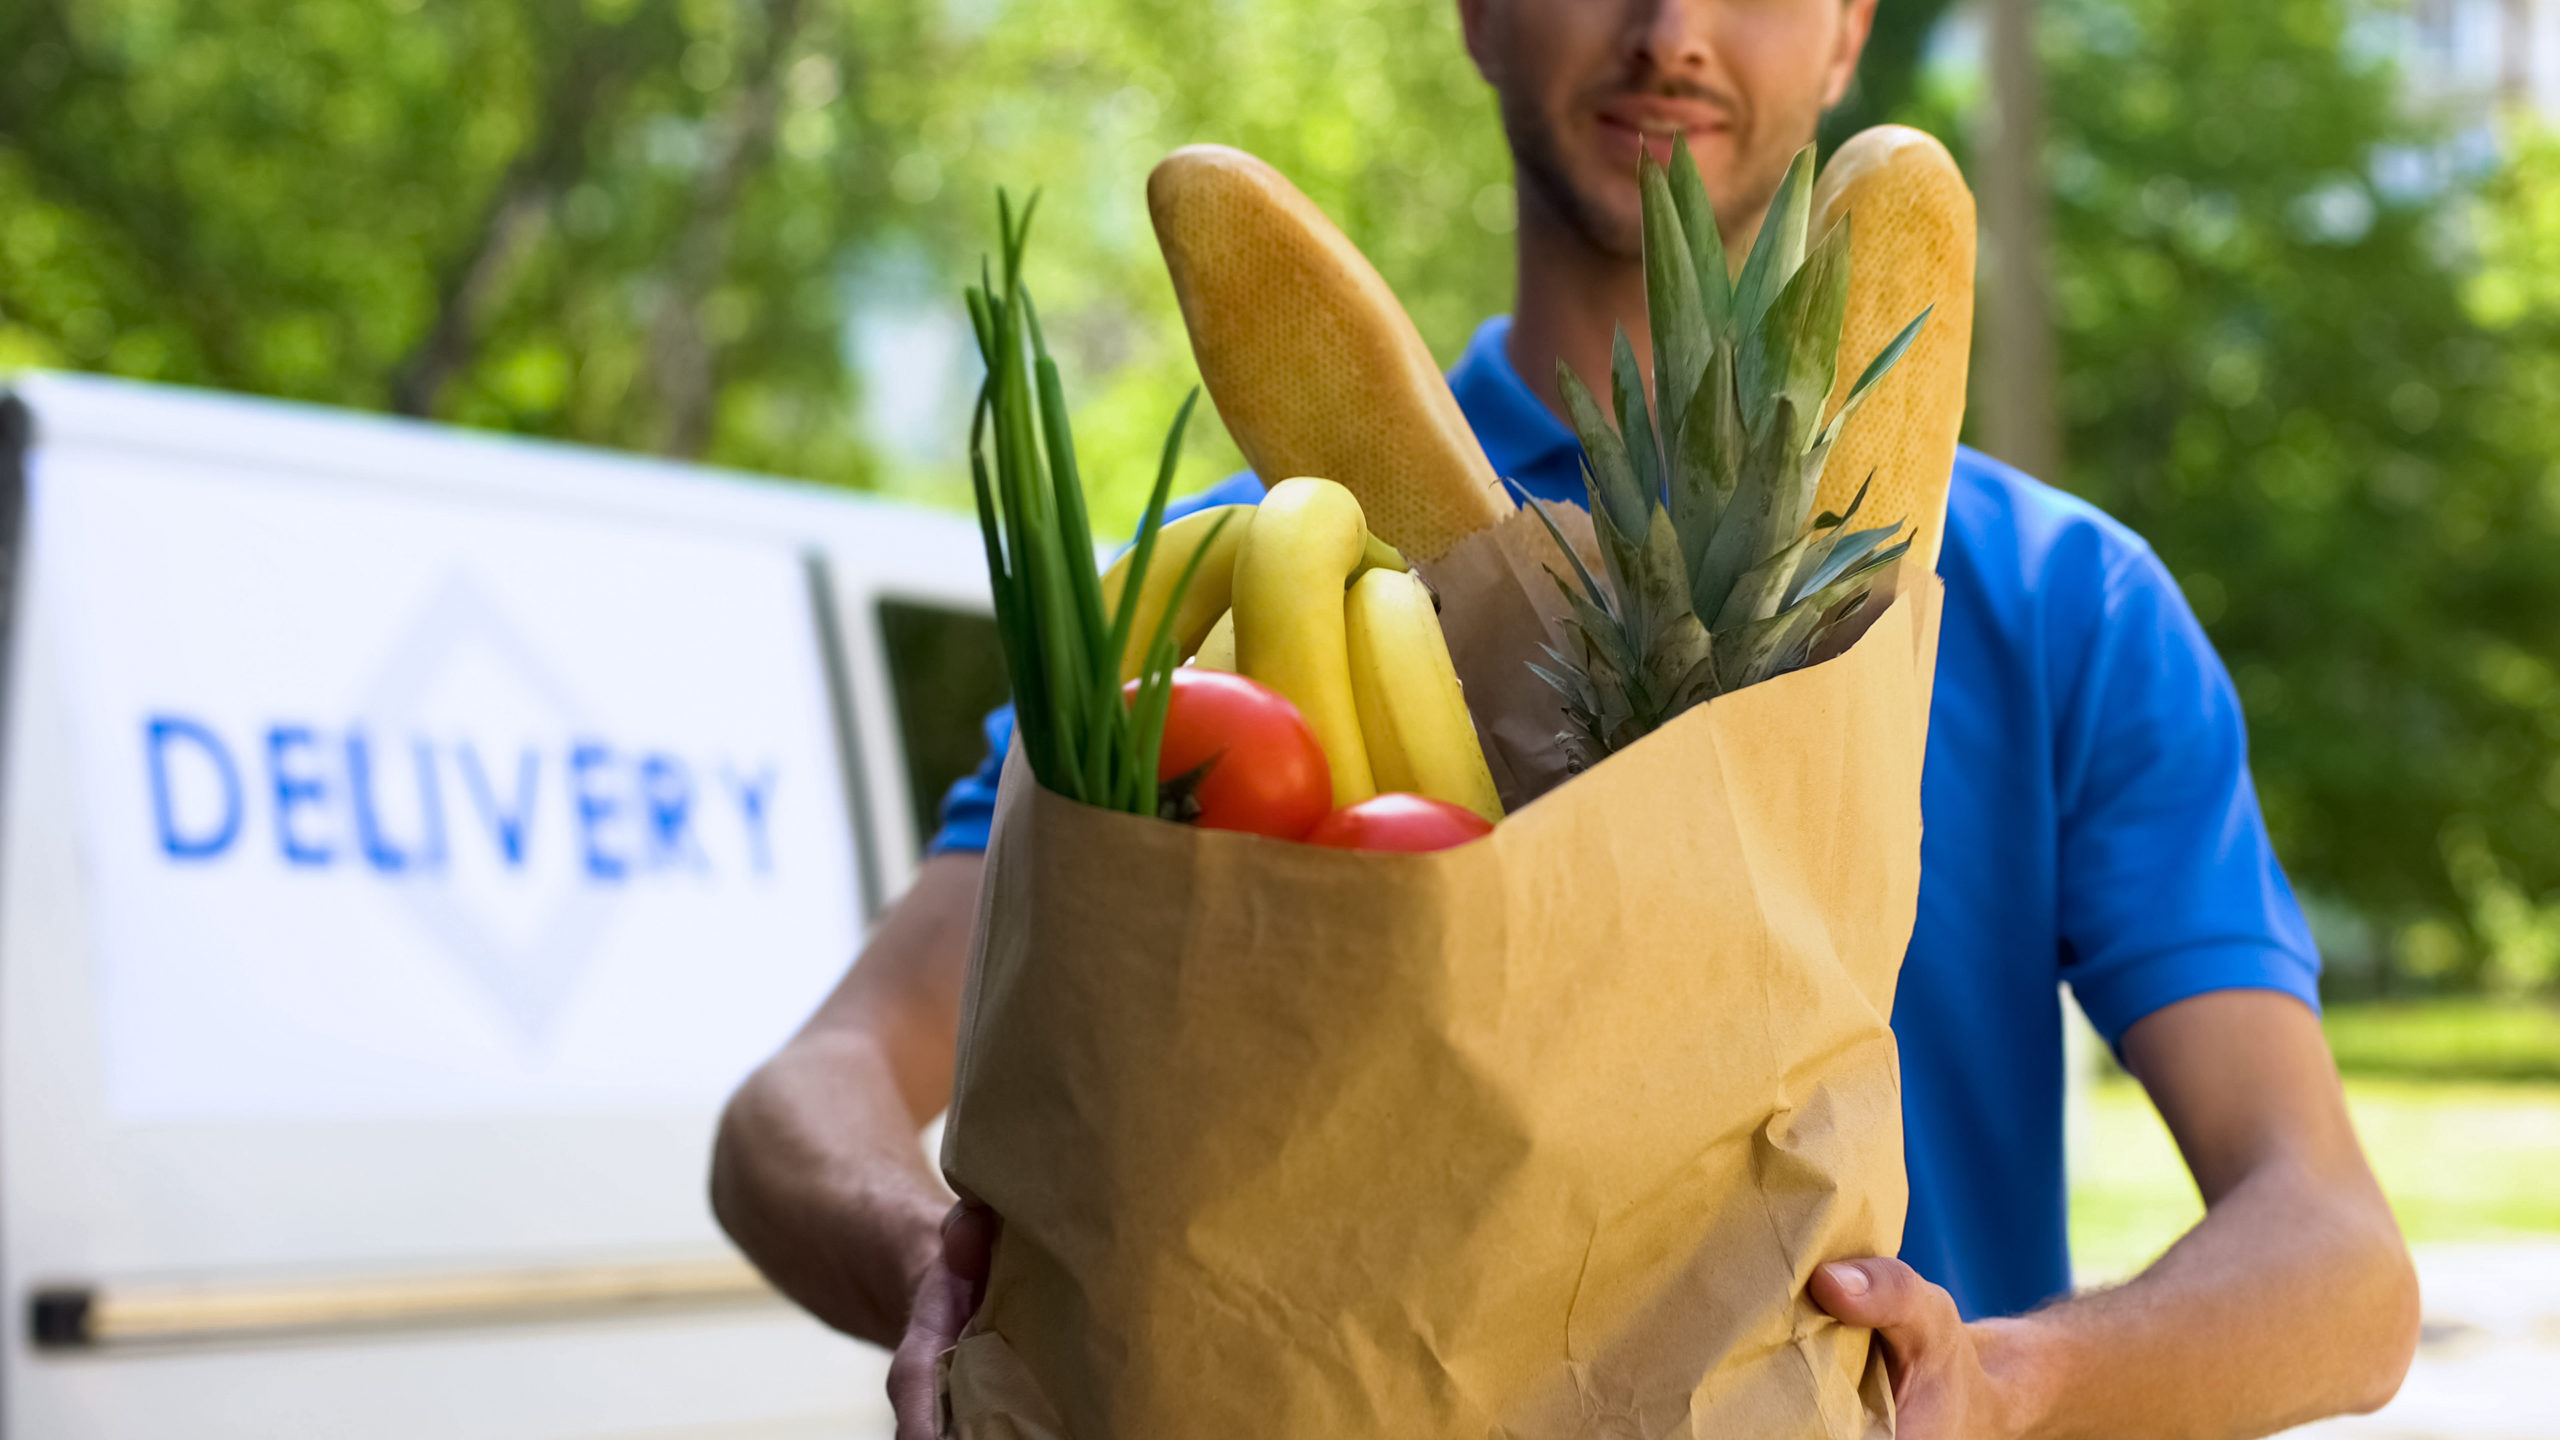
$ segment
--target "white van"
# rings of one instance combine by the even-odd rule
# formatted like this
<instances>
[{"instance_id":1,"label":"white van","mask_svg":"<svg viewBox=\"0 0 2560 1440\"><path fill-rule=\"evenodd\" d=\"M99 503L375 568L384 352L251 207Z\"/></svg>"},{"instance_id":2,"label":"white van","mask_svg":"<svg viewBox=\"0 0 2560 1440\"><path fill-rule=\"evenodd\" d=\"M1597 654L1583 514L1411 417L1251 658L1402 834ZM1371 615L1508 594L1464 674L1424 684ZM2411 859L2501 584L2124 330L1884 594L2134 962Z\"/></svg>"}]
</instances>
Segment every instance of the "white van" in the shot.
<instances>
[{"instance_id":1,"label":"white van","mask_svg":"<svg viewBox=\"0 0 2560 1440\"><path fill-rule=\"evenodd\" d=\"M840 975L875 910L907 880L943 786L980 757L978 718L1004 688L971 521L824 489L301 407L38 373L0 383L0 554L9 560L0 843L0 1440L106 1437L778 1437L886 1435L881 1354L825 1330L773 1296L724 1242L705 1202L707 1151L719 1103Z\"/></svg>"}]
</instances>

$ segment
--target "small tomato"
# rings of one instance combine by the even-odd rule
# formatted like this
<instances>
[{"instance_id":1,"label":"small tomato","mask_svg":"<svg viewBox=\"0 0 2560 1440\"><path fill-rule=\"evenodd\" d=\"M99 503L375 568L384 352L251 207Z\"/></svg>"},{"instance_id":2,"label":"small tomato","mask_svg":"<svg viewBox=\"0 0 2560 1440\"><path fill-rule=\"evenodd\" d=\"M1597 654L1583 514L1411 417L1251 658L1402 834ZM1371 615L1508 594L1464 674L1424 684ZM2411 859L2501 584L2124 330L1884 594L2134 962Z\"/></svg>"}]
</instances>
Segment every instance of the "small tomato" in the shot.
<instances>
[{"instance_id":1,"label":"small tomato","mask_svg":"<svg viewBox=\"0 0 2560 1440\"><path fill-rule=\"evenodd\" d=\"M1322 750L1297 708L1281 694L1240 675L1185 666L1174 671L1159 759L1160 812L1169 819L1293 840L1304 837L1331 809L1332 789L1329 768Z\"/></svg>"},{"instance_id":2,"label":"small tomato","mask_svg":"<svg viewBox=\"0 0 2560 1440\"><path fill-rule=\"evenodd\" d=\"M1307 843L1357 850L1423 852L1450 848L1489 834L1493 823L1460 805L1407 793L1384 793L1333 812L1305 836Z\"/></svg>"}]
</instances>

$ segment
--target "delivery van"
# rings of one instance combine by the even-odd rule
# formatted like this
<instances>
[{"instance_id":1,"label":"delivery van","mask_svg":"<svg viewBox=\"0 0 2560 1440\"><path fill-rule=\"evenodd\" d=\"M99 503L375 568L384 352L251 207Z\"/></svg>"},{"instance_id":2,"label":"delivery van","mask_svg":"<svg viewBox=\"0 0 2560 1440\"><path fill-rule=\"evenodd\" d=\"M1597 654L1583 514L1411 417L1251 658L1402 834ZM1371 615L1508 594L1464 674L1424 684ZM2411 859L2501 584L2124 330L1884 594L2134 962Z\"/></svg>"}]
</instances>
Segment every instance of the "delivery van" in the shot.
<instances>
[{"instance_id":1,"label":"delivery van","mask_svg":"<svg viewBox=\"0 0 2560 1440\"><path fill-rule=\"evenodd\" d=\"M0 766L0 1440L112 1437L885 1437L884 1358L782 1303L724 1241L706 1204L707 1151L723 1098L814 1007L913 868L943 786L980 757L979 717L1005 688L971 520L843 492L394 420L87 378L32 373L0 381L0 640L5 642L5 745Z\"/></svg>"}]
</instances>

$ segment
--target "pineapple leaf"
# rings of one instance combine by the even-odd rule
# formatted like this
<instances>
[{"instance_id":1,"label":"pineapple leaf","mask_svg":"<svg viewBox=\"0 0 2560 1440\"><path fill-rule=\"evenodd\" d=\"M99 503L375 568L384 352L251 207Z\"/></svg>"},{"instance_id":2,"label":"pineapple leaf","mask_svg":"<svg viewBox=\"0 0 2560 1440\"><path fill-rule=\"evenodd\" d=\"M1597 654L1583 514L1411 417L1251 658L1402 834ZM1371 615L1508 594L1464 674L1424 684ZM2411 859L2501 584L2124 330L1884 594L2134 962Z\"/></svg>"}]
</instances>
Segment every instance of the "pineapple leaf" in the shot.
<instances>
[{"instance_id":1,"label":"pineapple leaf","mask_svg":"<svg viewBox=\"0 0 2560 1440\"><path fill-rule=\"evenodd\" d=\"M1792 645L1807 643L1820 614L1809 606L1751 623L1731 633L1731 643L1718 653L1718 680L1725 690L1740 689L1779 672L1784 667L1778 663Z\"/></svg>"},{"instance_id":2,"label":"pineapple leaf","mask_svg":"<svg viewBox=\"0 0 2560 1440\"><path fill-rule=\"evenodd\" d=\"M1752 624L1780 612L1786 592L1808 547L1814 542L1810 533L1797 536L1784 547L1751 567L1738 579L1716 619L1716 630L1727 631Z\"/></svg>"},{"instance_id":3,"label":"pineapple leaf","mask_svg":"<svg viewBox=\"0 0 2560 1440\"><path fill-rule=\"evenodd\" d=\"M1710 635L1708 647L1689 670L1682 675L1673 688L1675 711L1712 699L1719 693L1715 671L1715 650Z\"/></svg>"},{"instance_id":4,"label":"pineapple leaf","mask_svg":"<svg viewBox=\"0 0 2560 1440\"><path fill-rule=\"evenodd\" d=\"M1612 397L1618 420L1620 438L1628 454L1635 481L1649 500L1663 493L1663 458L1658 452L1652 416L1648 413L1644 379L1633 350L1622 327L1615 332L1612 359ZM1670 434L1667 405L1664 434Z\"/></svg>"},{"instance_id":5,"label":"pineapple leaf","mask_svg":"<svg viewBox=\"0 0 2560 1440\"><path fill-rule=\"evenodd\" d=\"M1619 522L1622 531L1641 532L1649 503L1637 482L1624 445L1589 391L1566 363L1558 360L1557 379L1587 457L1586 477L1592 498L1595 519L1604 512Z\"/></svg>"},{"instance_id":6,"label":"pineapple leaf","mask_svg":"<svg viewBox=\"0 0 2560 1440\"><path fill-rule=\"evenodd\" d=\"M1567 604L1560 631L1532 671L1561 697L1567 765L1576 771L1658 728L1689 707L1804 664L1868 594L1872 577L1911 549L1903 525L1852 529L1870 492L1865 486L1841 513L1811 517L1823 469L1847 419L1909 350L1929 317L1925 311L1862 369L1831 415L1853 248L1845 220L1808 243L1812 212L1813 150L1796 155L1737 277L1686 140L1675 138L1670 166L1639 158L1647 313L1652 329L1651 386L1625 333L1613 337L1607 410L1567 366L1557 368L1566 412L1583 443L1597 566L1570 546L1546 505L1530 500L1580 584L1549 572Z\"/></svg>"},{"instance_id":7,"label":"pineapple leaf","mask_svg":"<svg viewBox=\"0 0 2560 1440\"><path fill-rule=\"evenodd\" d=\"M1613 611L1598 602L1564 586L1560 577L1556 577L1569 602L1571 623L1581 636L1588 656L1622 680L1640 673L1641 654L1628 644L1624 628Z\"/></svg>"},{"instance_id":8,"label":"pineapple leaf","mask_svg":"<svg viewBox=\"0 0 2560 1440\"><path fill-rule=\"evenodd\" d=\"M1608 596L1552 517L1545 503L1531 496L1515 481L1506 480L1505 484L1513 493L1516 500L1536 514L1592 599L1605 608L1609 603ZM1563 580L1558 576L1558 585L1563 586Z\"/></svg>"},{"instance_id":9,"label":"pineapple leaf","mask_svg":"<svg viewBox=\"0 0 2560 1440\"><path fill-rule=\"evenodd\" d=\"M1824 511L1813 520L1812 524L1816 529L1825 530L1836 529L1845 525L1857 515L1872 487L1874 473L1873 469L1863 481L1844 512Z\"/></svg>"},{"instance_id":10,"label":"pineapple leaf","mask_svg":"<svg viewBox=\"0 0 2560 1440\"><path fill-rule=\"evenodd\" d=\"M1789 608L1801 603L1805 596L1817 592L1854 568L1894 537L1903 528L1898 524L1845 534L1826 544L1822 555L1807 554L1782 603Z\"/></svg>"},{"instance_id":11,"label":"pineapple leaf","mask_svg":"<svg viewBox=\"0 0 2560 1440\"><path fill-rule=\"evenodd\" d=\"M1745 336L1758 328L1764 313L1802 262L1810 207L1814 146L1808 145L1797 153L1766 214L1735 288L1733 323Z\"/></svg>"},{"instance_id":12,"label":"pineapple leaf","mask_svg":"<svg viewBox=\"0 0 2560 1440\"><path fill-rule=\"evenodd\" d=\"M1707 323L1709 343L1720 340L1729 332L1733 303L1732 282L1720 233L1698 169L1688 149L1685 132L1675 134L1670 180L1671 197L1690 250Z\"/></svg>"},{"instance_id":13,"label":"pineapple leaf","mask_svg":"<svg viewBox=\"0 0 2560 1440\"><path fill-rule=\"evenodd\" d=\"M1749 416L1755 430L1781 396L1792 400L1798 420L1809 427L1826 403L1836 377L1837 354L1848 292L1849 225L1845 220L1832 228L1781 290L1755 329L1741 337L1740 368L1743 392L1755 398L1759 412ZM1809 434L1791 447L1799 454L1808 448Z\"/></svg>"},{"instance_id":14,"label":"pineapple leaf","mask_svg":"<svg viewBox=\"0 0 2560 1440\"><path fill-rule=\"evenodd\" d=\"M1780 488L1793 482L1786 438L1794 423L1793 402L1781 396L1770 424L1751 433L1739 470L1736 489L1693 577L1692 601L1696 613L1721 616L1730 595L1743 572L1768 553L1781 531L1780 514L1795 498L1779 494Z\"/></svg>"},{"instance_id":15,"label":"pineapple leaf","mask_svg":"<svg viewBox=\"0 0 2560 1440\"><path fill-rule=\"evenodd\" d=\"M1934 312L1933 304L1912 321L1868 364L1851 387L1840 408L1824 429L1818 443L1826 447L1836 438L1848 419L1910 348Z\"/></svg>"},{"instance_id":16,"label":"pineapple leaf","mask_svg":"<svg viewBox=\"0 0 2560 1440\"><path fill-rule=\"evenodd\" d=\"M1658 400L1665 435L1677 433L1678 407L1694 389L1713 340L1697 269L1666 172L1654 162L1649 148L1641 151L1639 169L1643 266Z\"/></svg>"},{"instance_id":17,"label":"pineapple leaf","mask_svg":"<svg viewBox=\"0 0 2560 1440\"><path fill-rule=\"evenodd\" d=\"M1663 631L1648 654L1645 667L1647 675L1675 677L1665 693L1658 697L1657 724L1694 702L1689 692L1692 681L1702 674L1712 675L1713 635L1694 615L1684 613Z\"/></svg>"},{"instance_id":18,"label":"pineapple leaf","mask_svg":"<svg viewBox=\"0 0 2560 1440\"><path fill-rule=\"evenodd\" d=\"M1874 572L1902 557L1910 544L1906 541L1874 555L1864 563L1806 596L1800 604L1738 632L1740 656L1727 653L1733 668L1718 667L1729 688L1756 683L1802 664L1815 643L1838 621L1828 617L1842 602L1863 594Z\"/></svg>"},{"instance_id":19,"label":"pineapple leaf","mask_svg":"<svg viewBox=\"0 0 2560 1440\"><path fill-rule=\"evenodd\" d=\"M1559 661L1562 669L1551 669L1536 662L1528 662L1528 667L1536 677L1557 691L1573 709L1588 713L1596 711L1598 702L1592 686L1565 657L1557 656L1550 649L1549 654Z\"/></svg>"},{"instance_id":20,"label":"pineapple leaf","mask_svg":"<svg viewBox=\"0 0 2560 1440\"><path fill-rule=\"evenodd\" d=\"M1694 617L1694 609L1689 593L1687 568L1682 558L1679 535L1667 511L1657 505L1650 510L1649 522L1638 554L1639 582L1647 611L1657 627L1668 625L1683 616Z\"/></svg>"},{"instance_id":21,"label":"pineapple leaf","mask_svg":"<svg viewBox=\"0 0 2560 1440\"><path fill-rule=\"evenodd\" d=\"M1629 632L1631 646L1640 652L1652 632L1658 611L1652 587L1646 583L1646 569L1641 540L1622 531L1607 512L1594 510L1593 526L1611 589L1618 602L1615 609L1621 625Z\"/></svg>"},{"instance_id":22,"label":"pineapple leaf","mask_svg":"<svg viewBox=\"0 0 2560 1440\"><path fill-rule=\"evenodd\" d=\"M1698 571L1708 542L1718 527L1735 484L1741 435L1733 394L1733 352L1730 344L1717 343L1695 394L1684 408L1682 424L1676 434L1676 453L1666 457L1668 473L1666 503L1680 539L1685 571L1693 577Z\"/></svg>"}]
</instances>

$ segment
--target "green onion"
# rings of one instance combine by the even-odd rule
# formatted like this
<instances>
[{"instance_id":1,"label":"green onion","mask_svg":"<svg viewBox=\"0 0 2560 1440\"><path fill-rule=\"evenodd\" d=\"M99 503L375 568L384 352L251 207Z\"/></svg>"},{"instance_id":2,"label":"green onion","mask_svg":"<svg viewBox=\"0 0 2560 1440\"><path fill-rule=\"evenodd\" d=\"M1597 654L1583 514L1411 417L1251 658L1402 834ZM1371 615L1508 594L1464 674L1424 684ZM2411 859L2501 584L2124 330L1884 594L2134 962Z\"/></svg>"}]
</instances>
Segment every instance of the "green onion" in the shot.
<instances>
[{"instance_id":1,"label":"green onion","mask_svg":"<svg viewBox=\"0 0 2560 1440\"><path fill-rule=\"evenodd\" d=\"M1008 194L998 192L1002 287L986 271L965 298L987 371L973 414L970 453L973 486L1016 713L1016 736L1041 785L1088 805L1145 815L1157 814L1156 769L1177 654L1171 622L1208 546L1196 550L1145 649L1134 698L1123 704L1120 663L1171 489L1183 434L1199 396L1194 389L1171 426L1119 605L1107 616L1058 368L1047 350L1033 303L1022 282L1022 261L1037 196L1016 216Z\"/></svg>"}]
</instances>

